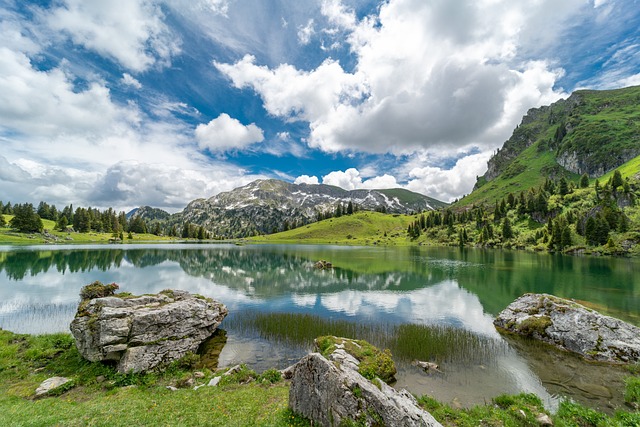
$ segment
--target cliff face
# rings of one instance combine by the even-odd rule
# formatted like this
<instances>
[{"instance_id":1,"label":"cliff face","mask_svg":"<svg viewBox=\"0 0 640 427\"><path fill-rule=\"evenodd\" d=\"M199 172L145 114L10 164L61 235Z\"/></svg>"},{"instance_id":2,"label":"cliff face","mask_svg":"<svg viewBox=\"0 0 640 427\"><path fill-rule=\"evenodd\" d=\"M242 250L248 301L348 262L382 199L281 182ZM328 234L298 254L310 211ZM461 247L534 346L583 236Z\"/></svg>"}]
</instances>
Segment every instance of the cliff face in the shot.
<instances>
[{"instance_id":1,"label":"cliff face","mask_svg":"<svg viewBox=\"0 0 640 427\"><path fill-rule=\"evenodd\" d=\"M529 147L537 143L538 152L553 152L555 165L575 174L587 174L594 179L614 169L624 163L640 155L640 86L621 89L606 91L577 91L565 100L561 100L551 105L529 110L511 136L489 161L487 173L476 183L476 188L487 182L492 181L505 172L514 161ZM558 170L552 165L548 165L550 170Z\"/></svg>"}]
</instances>

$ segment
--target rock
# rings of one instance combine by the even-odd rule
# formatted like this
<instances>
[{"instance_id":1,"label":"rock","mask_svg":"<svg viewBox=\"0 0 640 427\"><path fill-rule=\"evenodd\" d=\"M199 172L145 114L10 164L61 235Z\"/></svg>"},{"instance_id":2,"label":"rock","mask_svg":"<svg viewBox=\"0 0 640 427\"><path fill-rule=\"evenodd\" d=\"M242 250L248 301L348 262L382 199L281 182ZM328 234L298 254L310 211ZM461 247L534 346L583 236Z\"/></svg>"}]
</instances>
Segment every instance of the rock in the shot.
<instances>
[{"instance_id":1,"label":"rock","mask_svg":"<svg viewBox=\"0 0 640 427\"><path fill-rule=\"evenodd\" d=\"M283 379L290 379L293 377L293 373L296 365L295 364L281 370L280 371Z\"/></svg>"},{"instance_id":2,"label":"rock","mask_svg":"<svg viewBox=\"0 0 640 427\"><path fill-rule=\"evenodd\" d=\"M167 290L155 295L121 298L116 295L85 300L80 303L75 319L71 322L70 329L75 338L77 347L82 356L90 361L117 361L117 370L122 373L147 371L181 358L190 352L196 352L200 344L214 332L228 312L223 304L212 299L193 295L185 291Z\"/></svg>"},{"instance_id":3,"label":"rock","mask_svg":"<svg viewBox=\"0 0 640 427\"><path fill-rule=\"evenodd\" d=\"M221 381L221 377L219 376L211 379L207 385L207 386L212 387L213 387L217 386L220 381Z\"/></svg>"},{"instance_id":4,"label":"rock","mask_svg":"<svg viewBox=\"0 0 640 427\"><path fill-rule=\"evenodd\" d=\"M179 389L173 386L166 386L166 390L167 389L171 391L176 391Z\"/></svg>"},{"instance_id":5,"label":"rock","mask_svg":"<svg viewBox=\"0 0 640 427\"><path fill-rule=\"evenodd\" d=\"M421 368L426 372L435 371L440 372L439 367L436 363L417 360L413 363L417 366Z\"/></svg>"},{"instance_id":6,"label":"rock","mask_svg":"<svg viewBox=\"0 0 640 427\"><path fill-rule=\"evenodd\" d=\"M242 368L241 365L235 365L227 370L223 375L224 376L229 376L241 371Z\"/></svg>"},{"instance_id":7,"label":"rock","mask_svg":"<svg viewBox=\"0 0 640 427\"><path fill-rule=\"evenodd\" d=\"M314 268L322 270L325 269L331 269L333 268L332 263L325 260L319 260L314 264Z\"/></svg>"},{"instance_id":8,"label":"rock","mask_svg":"<svg viewBox=\"0 0 640 427\"><path fill-rule=\"evenodd\" d=\"M377 378L375 385L347 366L330 361L318 353L311 353L296 364L290 388L289 407L295 412L322 426L336 426L352 422L367 425L406 426L441 426L428 412L420 408L412 395L405 390L397 391Z\"/></svg>"},{"instance_id":9,"label":"rock","mask_svg":"<svg viewBox=\"0 0 640 427\"><path fill-rule=\"evenodd\" d=\"M544 414L540 414L536 417L536 421L542 426L553 426L553 422L549 416L549 415L542 413Z\"/></svg>"},{"instance_id":10,"label":"rock","mask_svg":"<svg viewBox=\"0 0 640 427\"><path fill-rule=\"evenodd\" d=\"M526 294L516 300L500 313L494 321L496 327L522 335L529 336L580 355L586 359L616 363L634 363L640 361L640 328L615 318L603 315L572 301L545 294Z\"/></svg>"},{"instance_id":11,"label":"rock","mask_svg":"<svg viewBox=\"0 0 640 427\"><path fill-rule=\"evenodd\" d=\"M48 394L59 387L72 381L71 379L63 377L52 377L43 381L35 391L35 397L42 397Z\"/></svg>"},{"instance_id":12,"label":"rock","mask_svg":"<svg viewBox=\"0 0 640 427\"><path fill-rule=\"evenodd\" d=\"M197 371L193 373L193 377L197 379L201 379L205 377L205 376L204 372L200 371Z\"/></svg>"},{"instance_id":13,"label":"rock","mask_svg":"<svg viewBox=\"0 0 640 427\"><path fill-rule=\"evenodd\" d=\"M96 377L96 382L99 383L103 383L106 379L106 377L102 375L100 375Z\"/></svg>"}]
</instances>

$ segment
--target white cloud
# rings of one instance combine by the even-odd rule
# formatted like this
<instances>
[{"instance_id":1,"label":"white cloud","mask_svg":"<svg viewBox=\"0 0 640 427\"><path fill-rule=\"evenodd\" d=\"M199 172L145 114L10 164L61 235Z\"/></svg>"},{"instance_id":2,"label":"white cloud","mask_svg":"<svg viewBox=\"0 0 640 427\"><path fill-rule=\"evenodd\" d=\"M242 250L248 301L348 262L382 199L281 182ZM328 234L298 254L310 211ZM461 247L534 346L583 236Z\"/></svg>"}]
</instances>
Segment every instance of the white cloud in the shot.
<instances>
[{"instance_id":1,"label":"white cloud","mask_svg":"<svg viewBox=\"0 0 640 427\"><path fill-rule=\"evenodd\" d=\"M201 0L201 5L205 8L209 9L211 11L215 14L227 17L229 8L229 4L228 0Z\"/></svg>"},{"instance_id":2,"label":"white cloud","mask_svg":"<svg viewBox=\"0 0 640 427\"><path fill-rule=\"evenodd\" d=\"M305 26L298 26L298 33L297 33L299 44L306 45L310 43L311 39L315 32L314 27L314 20L310 19Z\"/></svg>"},{"instance_id":3,"label":"white cloud","mask_svg":"<svg viewBox=\"0 0 640 427\"><path fill-rule=\"evenodd\" d=\"M316 176L300 175L302 176L298 176L294 181L294 184L303 184L318 185L319 181L317 177Z\"/></svg>"},{"instance_id":4,"label":"white cloud","mask_svg":"<svg viewBox=\"0 0 640 427\"><path fill-rule=\"evenodd\" d=\"M362 189L375 189L398 188L402 186L398 183L395 177L387 174L370 178L363 181L361 173L357 168L350 168L344 171L334 171L322 177L323 184L337 186L347 190Z\"/></svg>"},{"instance_id":5,"label":"white cloud","mask_svg":"<svg viewBox=\"0 0 640 427\"><path fill-rule=\"evenodd\" d=\"M130 86L136 89L140 89L142 88L142 84L136 79L129 74L124 72L121 81L124 85Z\"/></svg>"},{"instance_id":6,"label":"white cloud","mask_svg":"<svg viewBox=\"0 0 640 427\"><path fill-rule=\"evenodd\" d=\"M320 11L332 27L324 30L326 34L345 35L357 62L353 71L347 72L335 61L329 59L311 71L303 71L285 63L273 68L257 65L254 57L248 55L234 64L215 63L216 67L231 79L236 88L253 88L261 97L268 113L286 120L301 120L309 122L309 146L329 152L349 150L376 153L406 154L428 149L437 149L455 152L473 147L492 150L506 140L521 117L530 107L555 101L566 94L553 87L563 71L547 60L532 61L520 59L519 54L543 49L557 37L566 20L580 12L584 2L570 0L557 9L548 1L529 3L498 1L472 2L425 2L418 0L391 0L382 4L377 15L358 20L353 10L347 8L338 0L324 0ZM541 22L547 30L540 34Z\"/></svg>"},{"instance_id":7,"label":"white cloud","mask_svg":"<svg viewBox=\"0 0 640 427\"><path fill-rule=\"evenodd\" d=\"M149 0L121 0L101 1L63 0L62 5L45 14L45 20L52 29L68 34L72 41L118 62L123 66L134 71L143 71L156 64L167 65L172 57L180 51L179 43L163 21L164 17L159 5Z\"/></svg>"},{"instance_id":8,"label":"white cloud","mask_svg":"<svg viewBox=\"0 0 640 427\"><path fill-rule=\"evenodd\" d=\"M91 82L85 90L77 90L72 83L73 76L69 76L63 68L54 68L48 71L37 71L32 67L30 59L23 53L0 47L0 127L34 136L54 136L70 132L84 134L100 133L110 125L120 127L117 123L130 123L136 116L135 109L128 107L118 107L111 102L109 90L100 81Z\"/></svg>"},{"instance_id":9,"label":"white cloud","mask_svg":"<svg viewBox=\"0 0 640 427\"><path fill-rule=\"evenodd\" d=\"M222 113L215 119L206 124L199 124L195 130L195 135L199 145L203 149L208 149L213 152L217 151L236 150L241 150L254 143L262 142L264 139L263 131L253 123L245 126L236 119L230 117L227 113Z\"/></svg>"},{"instance_id":10,"label":"white cloud","mask_svg":"<svg viewBox=\"0 0 640 427\"><path fill-rule=\"evenodd\" d=\"M262 97L267 111L274 115L294 120L303 120L314 122L330 113L332 106L350 97L355 100L361 93L361 84L355 76L345 73L338 62L330 59L326 60L312 72L301 71L290 65L284 63L272 71L267 67L255 65L255 57L247 54L242 60L233 65L214 62L216 67L230 78L236 88L253 87Z\"/></svg>"},{"instance_id":11,"label":"white cloud","mask_svg":"<svg viewBox=\"0 0 640 427\"><path fill-rule=\"evenodd\" d=\"M487 163L490 157L491 153L484 152L482 153L466 156L458 160L452 168L447 170L436 166L418 167L419 166L410 167L413 165L425 163L425 159L414 161L405 166L407 168L412 167L409 171L409 180L406 186L409 190L424 194L442 201L450 202L464 194L470 193L476 181L476 177L481 175L485 172Z\"/></svg>"},{"instance_id":12,"label":"white cloud","mask_svg":"<svg viewBox=\"0 0 640 427\"><path fill-rule=\"evenodd\" d=\"M0 200L36 203L43 200L61 207L67 204L105 208L128 209L145 203L172 211L180 209L195 198L212 196L218 192L230 190L260 177L231 164L213 161L199 153L192 137L192 128L174 117L171 112L198 115L197 111L183 103L165 101L157 104L162 121L154 121L133 102L118 103L113 99L105 82L96 77L79 88L74 85L75 78L64 60L59 66L43 71L35 68L27 55L19 49L36 54L38 49L20 39L21 30L17 26L12 36L13 44L0 47L0 129L2 148L0 159ZM125 72L119 83L136 85L137 80Z\"/></svg>"}]
</instances>

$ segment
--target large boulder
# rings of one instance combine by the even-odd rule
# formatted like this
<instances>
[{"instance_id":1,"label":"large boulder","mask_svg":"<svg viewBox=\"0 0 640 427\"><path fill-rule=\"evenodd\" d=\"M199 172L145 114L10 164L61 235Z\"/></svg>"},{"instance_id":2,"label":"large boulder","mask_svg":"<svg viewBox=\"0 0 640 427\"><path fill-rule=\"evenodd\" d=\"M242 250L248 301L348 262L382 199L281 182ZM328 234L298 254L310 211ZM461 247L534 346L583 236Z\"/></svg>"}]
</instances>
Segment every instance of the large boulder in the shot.
<instances>
[{"instance_id":1,"label":"large boulder","mask_svg":"<svg viewBox=\"0 0 640 427\"><path fill-rule=\"evenodd\" d=\"M516 300L500 313L494 321L494 325L501 329L521 335L530 336L558 347L578 354L590 360L618 363L631 363L640 361L640 328L618 319L603 315L573 301L546 294L525 294Z\"/></svg>"},{"instance_id":2,"label":"large boulder","mask_svg":"<svg viewBox=\"0 0 640 427\"><path fill-rule=\"evenodd\" d=\"M370 382L357 372L354 359L345 364L329 360L318 353L311 353L296 364L293 373L289 396L289 405L292 411L312 420L314 425L329 426L345 425L350 422L358 425L411 426L441 426L430 414L419 407L414 397L405 390L397 391L378 378Z\"/></svg>"},{"instance_id":3,"label":"large boulder","mask_svg":"<svg viewBox=\"0 0 640 427\"><path fill-rule=\"evenodd\" d=\"M79 305L77 314L69 327L76 341L76 346L83 357L91 361L116 361L117 370L122 373L147 371L183 357L189 352L195 352L203 341L212 335L227 314L227 309L222 303L184 291L174 290L167 290L155 295L147 295L134 297L117 295L83 300Z\"/></svg>"}]
</instances>

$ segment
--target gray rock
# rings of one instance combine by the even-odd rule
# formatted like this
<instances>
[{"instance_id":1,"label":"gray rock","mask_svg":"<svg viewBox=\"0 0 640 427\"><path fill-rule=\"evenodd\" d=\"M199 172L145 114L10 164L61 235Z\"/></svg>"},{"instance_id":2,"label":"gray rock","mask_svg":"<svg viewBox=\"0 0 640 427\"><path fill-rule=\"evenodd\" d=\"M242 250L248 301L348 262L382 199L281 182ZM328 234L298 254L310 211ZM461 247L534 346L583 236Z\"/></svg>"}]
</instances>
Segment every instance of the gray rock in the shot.
<instances>
[{"instance_id":1,"label":"gray rock","mask_svg":"<svg viewBox=\"0 0 640 427\"><path fill-rule=\"evenodd\" d=\"M221 377L219 376L211 379L207 385L208 386L213 387L217 386L220 381L221 381Z\"/></svg>"},{"instance_id":2,"label":"gray rock","mask_svg":"<svg viewBox=\"0 0 640 427\"><path fill-rule=\"evenodd\" d=\"M53 390L73 380L63 377L52 377L43 381L35 391L35 397L41 397L46 395Z\"/></svg>"},{"instance_id":3,"label":"gray rock","mask_svg":"<svg viewBox=\"0 0 640 427\"><path fill-rule=\"evenodd\" d=\"M558 347L578 354L587 359L617 363L632 363L640 361L640 328L615 318L603 315L572 301L545 294L525 294L512 303L496 317L494 324L499 328L522 335L530 336Z\"/></svg>"},{"instance_id":4,"label":"gray rock","mask_svg":"<svg viewBox=\"0 0 640 427\"><path fill-rule=\"evenodd\" d=\"M330 361L318 353L312 353L304 357L296 366L290 387L289 406L295 412L310 419L321 426L336 426L350 421L363 423L365 425L408 426L441 426L430 414L419 407L414 397L405 390L397 391L377 378L375 384L362 377L359 373L347 366Z\"/></svg>"},{"instance_id":5,"label":"gray rock","mask_svg":"<svg viewBox=\"0 0 640 427\"><path fill-rule=\"evenodd\" d=\"M128 298L120 298L116 296L99 298L81 302L75 318L71 323L70 328L75 338L77 348L83 357L91 361L117 361L117 371L122 373L147 371L181 358L189 352L195 352L203 341L213 334L228 312L223 304L214 300L192 295L186 291L164 291L159 294Z\"/></svg>"}]
</instances>

